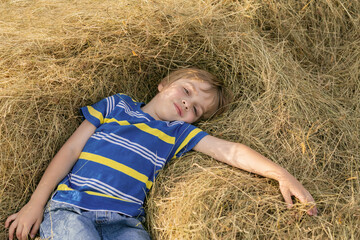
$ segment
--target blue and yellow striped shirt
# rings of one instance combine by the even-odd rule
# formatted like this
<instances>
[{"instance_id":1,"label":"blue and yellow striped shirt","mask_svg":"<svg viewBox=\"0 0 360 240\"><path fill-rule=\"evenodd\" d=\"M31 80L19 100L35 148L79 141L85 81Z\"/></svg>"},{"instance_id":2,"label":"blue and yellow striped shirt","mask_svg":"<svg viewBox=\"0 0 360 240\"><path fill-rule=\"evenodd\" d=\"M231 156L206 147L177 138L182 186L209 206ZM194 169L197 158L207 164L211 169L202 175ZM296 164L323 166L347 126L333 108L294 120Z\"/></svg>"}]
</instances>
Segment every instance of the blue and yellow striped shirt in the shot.
<instances>
[{"instance_id":1,"label":"blue and yellow striped shirt","mask_svg":"<svg viewBox=\"0 0 360 240\"><path fill-rule=\"evenodd\" d=\"M147 193L153 184L156 177L165 164L171 159L179 157L186 152L192 149L207 133L188 123L177 121L169 122L156 120L141 110L143 103L137 102L125 94L117 94L104 99L93 105L81 108L82 115L97 128L94 134L90 137L72 170L60 183L54 196L53 200L70 204L86 210L105 210L117 212L134 217L144 215L143 204Z\"/></svg>"}]
</instances>

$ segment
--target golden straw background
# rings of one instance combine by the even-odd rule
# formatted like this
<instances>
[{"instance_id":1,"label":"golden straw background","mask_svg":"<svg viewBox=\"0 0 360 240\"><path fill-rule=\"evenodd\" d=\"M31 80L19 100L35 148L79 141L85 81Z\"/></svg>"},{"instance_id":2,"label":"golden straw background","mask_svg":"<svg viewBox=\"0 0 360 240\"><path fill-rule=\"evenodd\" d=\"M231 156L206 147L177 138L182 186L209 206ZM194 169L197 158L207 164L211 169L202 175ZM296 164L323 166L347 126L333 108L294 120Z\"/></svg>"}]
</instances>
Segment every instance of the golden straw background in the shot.
<instances>
[{"instance_id":1,"label":"golden straw background","mask_svg":"<svg viewBox=\"0 0 360 240\"><path fill-rule=\"evenodd\" d=\"M19 210L29 199L49 161L80 123L79 108L118 92L126 93L141 101L148 102L156 93L157 82L169 72L180 67L195 66L209 70L222 79L235 96L228 112L221 117L197 124L212 135L248 145L284 167L304 184L315 198L320 216L310 217L305 214L306 207L298 203L288 211L279 191L277 182L227 166L201 154L193 152L170 163L161 173L148 198L146 226L154 239L360 239L360 151L359 147L360 111L360 2L341 0L238 0L130 0L74 1L42 0L1 0L0 5L0 217L2 226L7 216ZM0 239L6 239L6 230L1 226Z\"/></svg>"}]
</instances>

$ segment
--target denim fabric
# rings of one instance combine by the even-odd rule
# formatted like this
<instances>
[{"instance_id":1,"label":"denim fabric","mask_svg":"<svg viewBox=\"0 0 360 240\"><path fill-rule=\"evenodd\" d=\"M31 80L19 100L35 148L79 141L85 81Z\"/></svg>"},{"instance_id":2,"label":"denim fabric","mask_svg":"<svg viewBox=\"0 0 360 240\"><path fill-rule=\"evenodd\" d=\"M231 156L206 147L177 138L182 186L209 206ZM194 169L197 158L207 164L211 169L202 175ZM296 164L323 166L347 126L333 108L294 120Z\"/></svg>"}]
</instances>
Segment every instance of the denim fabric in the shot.
<instances>
[{"instance_id":1,"label":"denim fabric","mask_svg":"<svg viewBox=\"0 0 360 240\"><path fill-rule=\"evenodd\" d=\"M143 227L140 221L135 218L125 216L115 212L103 211L86 211L70 205L53 201L49 201L44 213L44 218L40 228L40 233L41 239L62 240L106 240L129 239L150 240L150 236Z\"/></svg>"}]
</instances>

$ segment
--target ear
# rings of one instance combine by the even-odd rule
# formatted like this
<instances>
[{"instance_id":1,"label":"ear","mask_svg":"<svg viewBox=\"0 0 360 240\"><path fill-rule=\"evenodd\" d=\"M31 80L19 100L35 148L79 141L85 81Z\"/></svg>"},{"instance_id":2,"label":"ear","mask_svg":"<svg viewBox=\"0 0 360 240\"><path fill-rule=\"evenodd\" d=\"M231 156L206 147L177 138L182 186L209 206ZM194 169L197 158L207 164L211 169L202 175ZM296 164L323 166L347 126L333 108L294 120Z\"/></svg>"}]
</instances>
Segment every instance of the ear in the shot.
<instances>
[{"instance_id":1,"label":"ear","mask_svg":"<svg viewBox=\"0 0 360 240\"><path fill-rule=\"evenodd\" d=\"M161 81L158 86L158 91L161 92L164 87L164 85Z\"/></svg>"}]
</instances>

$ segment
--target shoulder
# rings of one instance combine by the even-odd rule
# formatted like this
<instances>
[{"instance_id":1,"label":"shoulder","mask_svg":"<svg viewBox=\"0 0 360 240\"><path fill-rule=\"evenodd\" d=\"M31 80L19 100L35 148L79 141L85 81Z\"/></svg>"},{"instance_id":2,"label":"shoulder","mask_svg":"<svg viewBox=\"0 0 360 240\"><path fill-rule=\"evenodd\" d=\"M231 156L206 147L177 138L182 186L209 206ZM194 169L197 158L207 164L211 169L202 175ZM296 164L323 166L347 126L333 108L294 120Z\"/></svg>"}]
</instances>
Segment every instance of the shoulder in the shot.
<instances>
[{"instance_id":1,"label":"shoulder","mask_svg":"<svg viewBox=\"0 0 360 240\"><path fill-rule=\"evenodd\" d=\"M163 121L164 125L166 125L168 127L180 127L184 125L185 124L186 124L185 122L181 121Z\"/></svg>"},{"instance_id":2,"label":"shoulder","mask_svg":"<svg viewBox=\"0 0 360 240\"><path fill-rule=\"evenodd\" d=\"M137 106L141 106L143 103L138 101L134 98L126 94L120 93L118 93L113 96L116 100L118 102L121 104L125 104L132 108L133 107Z\"/></svg>"},{"instance_id":3,"label":"shoulder","mask_svg":"<svg viewBox=\"0 0 360 240\"><path fill-rule=\"evenodd\" d=\"M189 129L196 128L196 127L188 123L181 121L167 121L155 120L156 125L158 125L160 129L161 128L165 130L165 129L171 131L177 131L182 129L186 129L191 128Z\"/></svg>"},{"instance_id":4,"label":"shoulder","mask_svg":"<svg viewBox=\"0 0 360 240\"><path fill-rule=\"evenodd\" d=\"M135 100L135 99L128 95L123 93L118 93L113 96L127 102L137 103L138 101Z\"/></svg>"},{"instance_id":5,"label":"shoulder","mask_svg":"<svg viewBox=\"0 0 360 240\"><path fill-rule=\"evenodd\" d=\"M171 127L175 128L177 133L178 137L192 139L190 138L198 137L202 138L207 135L208 135L206 132L199 128L194 125L185 122L173 121L175 122L171 122L168 124L172 126Z\"/></svg>"}]
</instances>

